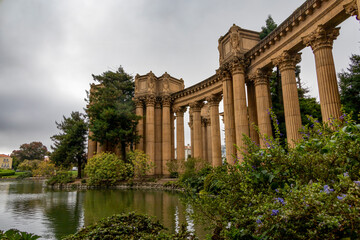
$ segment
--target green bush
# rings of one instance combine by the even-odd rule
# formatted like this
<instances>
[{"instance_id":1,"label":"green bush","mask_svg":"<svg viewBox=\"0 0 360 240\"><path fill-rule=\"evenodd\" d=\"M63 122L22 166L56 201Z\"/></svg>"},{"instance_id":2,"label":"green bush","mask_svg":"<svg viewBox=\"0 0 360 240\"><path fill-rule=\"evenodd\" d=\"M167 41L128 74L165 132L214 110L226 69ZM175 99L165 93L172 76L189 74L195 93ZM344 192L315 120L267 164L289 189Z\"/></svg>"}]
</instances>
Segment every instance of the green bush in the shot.
<instances>
[{"instance_id":1,"label":"green bush","mask_svg":"<svg viewBox=\"0 0 360 240\"><path fill-rule=\"evenodd\" d=\"M19 230L13 229L11 229L4 232L0 230L0 239L5 240L35 240L40 238L41 237L34 234L25 232L20 232Z\"/></svg>"},{"instance_id":2,"label":"green bush","mask_svg":"<svg viewBox=\"0 0 360 240\"><path fill-rule=\"evenodd\" d=\"M102 185L107 186L115 185L117 181L121 181L129 179L133 176L133 168L131 164L125 163L119 158L115 154L107 153L102 153L96 155L92 158L88 160L88 162L85 167L85 172L88 177L88 185L98 186Z\"/></svg>"},{"instance_id":3,"label":"green bush","mask_svg":"<svg viewBox=\"0 0 360 240\"><path fill-rule=\"evenodd\" d=\"M301 131L303 139L293 148L285 147L280 144L280 134L276 121L276 116L272 115L275 131L275 138L266 138L266 149L261 149L248 138L244 138L247 145L247 152L242 163L234 166L228 165L204 171L201 176L195 171L182 180L187 188L187 199L198 211L197 217L213 229L213 239L340 239L345 238L360 239L360 172L360 125L352 121L350 116L343 115L339 120L332 120L326 124L318 123L316 119L309 118L312 123L304 127Z\"/></svg>"},{"instance_id":4,"label":"green bush","mask_svg":"<svg viewBox=\"0 0 360 240\"><path fill-rule=\"evenodd\" d=\"M145 176L153 171L155 165L154 164L150 159L149 156L142 151L138 150L135 150L135 151L128 153L128 161L132 164L133 164L134 173L134 177L139 178L141 181L144 180Z\"/></svg>"},{"instance_id":5,"label":"green bush","mask_svg":"<svg viewBox=\"0 0 360 240\"><path fill-rule=\"evenodd\" d=\"M7 176L11 176L15 174L15 171L13 170L6 170L0 169L0 177Z\"/></svg>"},{"instance_id":6,"label":"green bush","mask_svg":"<svg viewBox=\"0 0 360 240\"><path fill-rule=\"evenodd\" d=\"M170 178L178 178L180 174L184 171L185 165L185 161L181 159L172 159L166 163L166 165L170 174Z\"/></svg>"},{"instance_id":7,"label":"green bush","mask_svg":"<svg viewBox=\"0 0 360 240\"><path fill-rule=\"evenodd\" d=\"M61 184L61 185L70 183L75 181L75 179L71 172L70 173L67 171L60 171L55 174L57 175L52 176L48 181L47 179L46 184L52 186L56 184Z\"/></svg>"},{"instance_id":8,"label":"green bush","mask_svg":"<svg viewBox=\"0 0 360 240\"><path fill-rule=\"evenodd\" d=\"M211 172L212 168L207 161L199 158L189 158L185 161L184 165L185 171L184 173L180 175L179 181L185 186L195 192L198 192L203 188L205 179L207 175Z\"/></svg>"},{"instance_id":9,"label":"green bush","mask_svg":"<svg viewBox=\"0 0 360 240\"><path fill-rule=\"evenodd\" d=\"M23 174L19 175L18 176L16 179L23 179L28 178L33 176L31 172L24 172Z\"/></svg>"},{"instance_id":10,"label":"green bush","mask_svg":"<svg viewBox=\"0 0 360 240\"><path fill-rule=\"evenodd\" d=\"M174 240L197 239L191 235L187 232L185 227L182 227L179 233L175 234L170 234L166 232L164 227L158 221L154 221L150 218L145 215L141 215L133 213L127 213L129 214L114 215L110 217L102 219L99 222L87 227L80 230L76 233L67 237L63 240L83 240L102 239L106 240L115 239L129 240L138 239L151 240L155 239L168 240Z\"/></svg>"},{"instance_id":11,"label":"green bush","mask_svg":"<svg viewBox=\"0 0 360 240\"><path fill-rule=\"evenodd\" d=\"M30 171L32 172L33 170L38 168L38 165L43 161L39 160L24 160L23 162L19 164L17 170L24 171Z\"/></svg>"},{"instance_id":12,"label":"green bush","mask_svg":"<svg viewBox=\"0 0 360 240\"><path fill-rule=\"evenodd\" d=\"M41 161L37 166L36 168L32 170L32 172L34 176L38 176L47 177L55 175L56 171L55 164L52 163L47 161Z\"/></svg>"}]
</instances>

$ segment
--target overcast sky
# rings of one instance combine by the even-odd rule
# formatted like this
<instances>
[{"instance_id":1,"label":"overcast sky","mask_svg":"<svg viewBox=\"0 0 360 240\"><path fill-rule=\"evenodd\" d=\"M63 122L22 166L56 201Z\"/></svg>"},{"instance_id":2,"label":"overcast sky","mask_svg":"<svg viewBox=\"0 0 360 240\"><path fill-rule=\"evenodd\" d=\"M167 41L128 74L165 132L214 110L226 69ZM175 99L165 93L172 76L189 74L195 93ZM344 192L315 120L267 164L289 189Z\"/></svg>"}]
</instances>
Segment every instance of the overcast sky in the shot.
<instances>
[{"instance_id":1,"label":"overcast sky","mask_svg":"<svg viewBox=\"0 0 360 240\"><path fill-rule=\"evenodd\" d=\"M10 154L14 149L18 149L21 144L33 141L41 141L49 148L51 144L50 136L57 133L55 121L61 121L63 115L69 116L72 111L81 111L85 106L86 91L92 81L91 74L99 74L108 70L116 70L119 65L123 66L126 72L134 75L148 73L151 69L158 77L166 71L174 77L184 79L186 88L212 75L218 67L218 38L226 33L233 23L243 28L260 31L270 13L278 25L305 1L301 0L257 0L253 1L235 0L93 0L0 0L0 153ZM360 52L360 24L353 16L341 25L340 35L334 46L334 53L337 72L348 67L350 54ZM303 50L302 61L302 79L311 90L311 96L318 97L314 58L309 48ZM189 143L188 130L185 144Z\"/></svg>"}]
</instances>

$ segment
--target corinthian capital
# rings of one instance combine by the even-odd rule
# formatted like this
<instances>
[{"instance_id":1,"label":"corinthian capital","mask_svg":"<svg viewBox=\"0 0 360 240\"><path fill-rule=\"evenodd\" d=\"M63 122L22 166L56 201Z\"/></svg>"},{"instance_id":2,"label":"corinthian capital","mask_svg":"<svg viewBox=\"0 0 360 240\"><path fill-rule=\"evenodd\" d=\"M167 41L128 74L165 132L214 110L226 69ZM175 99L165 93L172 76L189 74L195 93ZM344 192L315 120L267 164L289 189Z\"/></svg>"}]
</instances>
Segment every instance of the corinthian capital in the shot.
<instances>
[{"instance_id":1,"label":"corinthian capital","mask_svg":"<svg viewBox=\"0 0 360 240\"><path fill-rule=\"evenodd\" d=\"M279 66L280 71L286 70L289 69L295 70L296 64L298 64L301 60L301 53L291 54L290 55L288 51L284 51L280 56L272 60L273 65L278 66Z\"/></svg>"},{"instance_id":2,"label":"corinthian capital","mask_svg":"<svg viewBox=\"0 0 360 240\"><path fill-rule=\"evenodd\" d=\"M315 51L321 48L325 47L332 48L333 44L333 41L338 37L340 28L337 28L325 29L323 25L319 25L317 29L313 32L309 34L309 35L302 38L303 43L307 46L311 46L312 50Z\"/></svg>"},{"instance_id":3,"label":"corinthian capital","mask_svg":"<svg viewBox=\"0 0 360 240\"><path fill-rule=\"evenodd\" d=\"M197 112L201 111L201 107L202 108L204 104L203 101L195 101L197 102L193 102L189 104L190 108L191 108L192 112Z\"/></svg>"},{"instance_id":4,"label":"corinthian capital","mask_svg":"<svg viewBox=\"0 0 360 240\"><path fill-rule=\"evenodd\" d=\"M154 106L155 104L156 99L155 95L148 95L147 97L146 95L145 102L146 106Z\"/></svg>"},{"instance_id":5,"label":"corinthian capital","mask_svg":"<svg viewBox=\"0 0 360 240\"><path fill-rule=\"evenodd\" d=\"M187 109L185 106L181 106L179 107L175 107L173 108L173 112L175 113L177 117L179 116L183 116Z\"/></svg>"},{"instance_id":6,"label":"corinthian capital","mask_svg":"<svg viewBox=\"0 0 360 240\"><path fill-rule=\"evenodd\" d=\"M136 108L142 108L144 103L143 99L138 97L133 99L135 103Z\"/></svg>"},{"instance_id":7,"label":"corinthian capital","mask_svg":"<svg viewBox=\"0 0 360 240\"><path fill-rule=\"evenodd\" d=\"M170 107L171 103L171 96L169 95L163 95L162 98L162 103L163 107Z\"/></svg>"},{"instance_id":8,"label":"corinthian capital","mask_svg":"<svg viewBox=\"0 0 360 240\"><path fill-rule=\"evenodd\" d=\"M231 74L229 70L228 66L224 65L225 66L221 66L217 72L218 72L219 77L221 81L226 81L231 80Z\"/></svg>"},{"instance_id":9,"label":"corinthian capital","mask_svg":"<svg viewBox=\"0 0 360 240\"><path fill-rule=\"evenodd\" d=\"M249 75L249 80L254 82L255 87L257 85L268 84L269 80L268 81L270 74L271 76L271 71L267 71L262 69L257 69L254 74Z\"/></svg>"},{"instance_id":10,"label":"corinthian capital","mask_svg":"<svg viewBox=\"0 0 360 240\"><path fill-rule=\"evenodd\" d=\"M245 60L237 57L235 57L230 63L230 68L231 72L233 75L236 74L240 74L240 73L244 74L245 72L246 65Z\"/></svg>"},{"instance_id":11,"label":"corinthian capital","mask_svg":"<svg viewBox=\"0 0 360 240\"><path fill-rule=\"evenodd\" d=\"M206 99L206 101L211 105L209 106L219 105L219 103L222 99L222 98L221 94L213 94L209 96Z\"/></svg>"}]
</instances>

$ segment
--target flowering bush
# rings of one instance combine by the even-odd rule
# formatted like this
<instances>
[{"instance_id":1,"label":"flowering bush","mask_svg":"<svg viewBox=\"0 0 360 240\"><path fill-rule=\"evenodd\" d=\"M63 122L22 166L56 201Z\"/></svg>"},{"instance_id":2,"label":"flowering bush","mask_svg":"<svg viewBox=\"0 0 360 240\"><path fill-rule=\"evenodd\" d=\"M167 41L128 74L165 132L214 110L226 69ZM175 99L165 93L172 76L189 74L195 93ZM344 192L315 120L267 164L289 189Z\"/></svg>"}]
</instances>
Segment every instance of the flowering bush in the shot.
<instances>
[{"instance_id":1,"label":"flowering bush","mask_svg":"<svg viewBox=\"0 0 360 240\"><path fill-rule=\"evenodd\" d=\"M149 155L145 154L144 152L139 150L136 150L133 152L128 153L128 161L133 164L134 172L134 177L138 178L142 181L148 173L149 175L154 168L154 163L150 161Z\"/></svg>"},{"instance_id":2,"label":"flowering bush","mask_svg":"<svg viewBox=\"0 0 360 240\"><path fill-rule=\"evenodd\" d=\"M188 199L200 213L197 217L213 227L213 239L339 239L347 237L358 239L360 235L360 125L352 121L349 116L344 115L338 120L331 119L327 124L321 124L315 119L309 117L310 124L301 129L302 139L293 149L280 144L280 134L275 116L271 112L274 125L275 137L265 137L267 148L262 149L248 138L244 137L247 147L247 152L242 163L234 166L230 165L208 170L206 176L202 175L205 180L202 188L188 189Z\"/></svg>"}]
</instances>

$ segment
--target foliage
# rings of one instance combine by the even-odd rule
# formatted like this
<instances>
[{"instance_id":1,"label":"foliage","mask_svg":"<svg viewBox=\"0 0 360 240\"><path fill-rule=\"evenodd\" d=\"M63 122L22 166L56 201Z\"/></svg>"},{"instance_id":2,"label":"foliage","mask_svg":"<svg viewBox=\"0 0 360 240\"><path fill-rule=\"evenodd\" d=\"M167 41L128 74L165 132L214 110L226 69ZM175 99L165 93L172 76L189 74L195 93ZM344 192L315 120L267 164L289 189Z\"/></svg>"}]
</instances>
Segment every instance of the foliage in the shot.
<instances>
[{"instance_id":1,"label":"foliage","mask_svg":"<svg viewBox=\"0 0 360 240\"><path fill-rule=\"evenodd\" d=\"M133 168L131 164L125 163L119 158L115 154L107 153L101 153L96 155L92 158L88 160L88 162L85 167L85 171L88 177L88 184L98 186L100 185L109 186L116 184L117 181L127 180L133 176Z\"/></svg>"},{"instance_id":2,"label":"foliage","mask_svg":"<svg viewBox=\"0 0 360 240\"><path fill-rule=\"evenodd\" d=\"M28 171L32 172L34 169L38 168L38 165L43 161L39 160L25 160L21 163L20 163L17 169L21 171Z\"/></svg>"},{"instance_id":3,"label":"foliage","mask_svg":"<svg viewBox=\"0 0 360 240\"><path fill-rule=\"evenodd\" d=\"M262 27L262 31L260 33L260 39L263 39L273 31L273 30L277 28L277 25L271 16L272 15L269 15L266 21L266 26L264 26Z\"/></svg>"},{"instance_id":4,"label":"foliage","mask_svg":"<svg viewBox=\"0 0 360 240\"><path fill-rule=\"evenodd\" d=\"M125 72L121 65L116 72L109 71L105 72L101 75L93 75L93 78L97 85L92 84L90 95L88 91L88 96L87 100L88 104L86 111L89 118L89 126L90 130L93 134L90 138L100 143L105 146L107 151L112 151L120 144L123 159L126 160L126 146L129 145L132 151L132 145L138 141L139 137L136 132L136 126L140 117L135 114L135 106L132 99L134 96L134 84L133 77Z\"/></svg>"},{"instance_id":5,"label":"foliage","mask_svg":"<svg viewBox=\"0 0 360 240\"><path fill-rule=\"evenodd\" d=\"M261 149L247 137L243 138L248 146L248 153L244 155L244 162L234 166L226 165L221 167L208 169L206 175L197 176L192 182L203 182L203 185L186 185L187 199L201 214L197 216L213 229L213 239L338 239L348 237L355 239L360 238L360 197L360 125L352 121L350 116L344 114L340 120L333 120L326 124L321 124L316 119L309 117L311 124L302 130L303 139L293 148L281 145L279 128L275 114L271 113L274 124L275 138L267 138L267 148Z\"/></svg>"},{"instance_id":6,"label":"foliage","mask_svg":"<svg viewBox=\"0 0 360 240\"><path fill-rule=\"evenodd\" d=\"M28 178L33 176L31 172L22 172L21 174L17 173L15 173L15 175L18 174L20 174L15 178L20 180L23 179Z\"/></svg>"},{"instance_id":7,"label":"foliage","mask_svg":"<svg viewBox=\"0 0 360 240\"><path fill-rule=\"evenodd\" d=\"M31 233L23 232L20 231L15 229L11 229L4 232L0 230L0 239L7 240L35 240L41 238L41 237Z\"/></svg>"},{"instance_id":8,"label":"foliage","mask_svg":"<svg viewBox=\"0 0 360 240\"><path fill-rule=\"evenodd\" d=\"M51 176L55 174L55 165L52 163L48 161L41 161L37 166L36 168L32 170L32 174L35 176L39 176L46 177Z\"/></svg>"},{"instance_id":9,"label":"foliage","mask_svg":"<svg viewBox=\"0 0 360 240\"><path fill-rule=\"evenodd\" d=\"M87 129L88 127L84 115L78 112L72 112L70 117L63 116L63 121L60 123L56 122L57 128L62 132L58 134L51 137L54 142L54 146L50 146L53 150L51 156L51 160L58 166L62 166L66 168L70 167L72 164L76 164L78 168L78 178L81 178L81 171L83 164L86 160L85 145L87 134Z\"/></svg>"},{"instance_id":10,"label":"foliage","mask_svg":"<svg viewBox=\"0 0 360 240\"><path fill-rule=\"evenodd\" d=\"M6 170L0 169L0 178L4 176L11 176L15 174L15 171L13 170Z\"/></svg>"},{"instance_id":11,"label":"foliage","mask_svg":"<svg viewBox=\"0 0 360 240\"><path fill-rule=\"evenodd\" d=\"M11 157L17 159L17 161L22 162L25 160L35 160L40 159L38 160L43 160L44 158L48 153L47 147L45 146L40 142L32 142L28 144L25 144L27 143L21 145L19 150L14 150L11 155Z\"/></svg>"},{"instance_id":12,"label":"foliage","mask_svg":"<svg viewBox=\"0 0 360 240\"><path fill-rule=\"evenodd\" d=\"M146 215L142 215L133 213L126 214L120 214L105 218L94 224L80 230L76 233L65 238L65 240L102 239L121 239L126 240L135 239L154 240L152 239L165 240L169 240L174 239L174 240L197 239L191 235L187 232L185 227L181 228L179 233L175 234L170 234L166 232L164 226L157 221L154 221Z\"/></svg>"},{"instance_id":13,"label":"foliage","mask_svg":"<svg viewBox=\"0 0 360 240\"><path fill-rule=\"evenodd\" d=\"M151 172L154 168L154 163L150 160L149 156L142 151L138 150L136 150L134 151L129 153L128 156L128 162L132 164L133 164L134 173L134 177L139 178L141 181L144 180L145 176Z\"/></svg>"},{"instance_id":14,"label":"foliage","mask_svg":"<svg viewBox=\"0 0 360 240\"><path fill-rule=\"evenodd\" d=\"M184 165L185 165L185 170L183 174L181 174L179 179L180 183L196 192L203 188L204 182L206 176L211 170L209 163L205 160L198 158L188 158Z\"/></svg>"},{"instance_id":15,"label":"foliage","mask_svg":"<svg viewBox=\"0 0 360 240\"><path fill-rule=\"evenodd\" d=\"M347 72L342 71L342 72L338 74L339 78L340 98L342 104L346 112L352 112L356 113L358 111L360 104L360 93L359 95L360 89L360 55L353 54L350 58L351 62ZM359 121L359 115L353 115L353 120Z\"/></svg>"},{"instance_id":16,"label":"foliage","mask_svg":"<svg viewBox=\"0 0 360 240\"><path fill-rule=\"evenodd\" d=\"M183 172L185 167L185 160L181 159L172 159L166 163L166 165L170 174L170 177L172 178L176 178L180 175L179 174Z\"/></svg>"},{"instance_id":17,"label":"foliage","mask_svg":"<svg viewBox=\"0 0 360 240\"><path fill-rule=\"evenodd\" d=\"M52 186L56 184L61 184L59 185L67 184L73 182L75 180L72 174L67 171L59 171L61 172L57 172L56 175L52 176L49 180L47 180L46 184Z\"/></svg>"}]
</instances>

